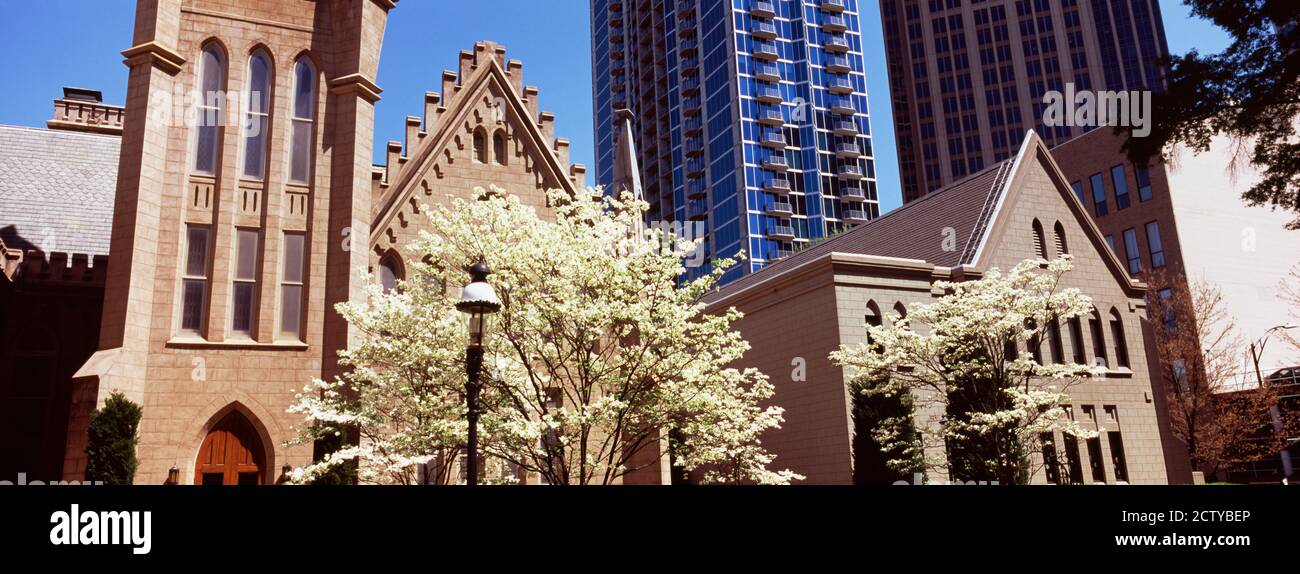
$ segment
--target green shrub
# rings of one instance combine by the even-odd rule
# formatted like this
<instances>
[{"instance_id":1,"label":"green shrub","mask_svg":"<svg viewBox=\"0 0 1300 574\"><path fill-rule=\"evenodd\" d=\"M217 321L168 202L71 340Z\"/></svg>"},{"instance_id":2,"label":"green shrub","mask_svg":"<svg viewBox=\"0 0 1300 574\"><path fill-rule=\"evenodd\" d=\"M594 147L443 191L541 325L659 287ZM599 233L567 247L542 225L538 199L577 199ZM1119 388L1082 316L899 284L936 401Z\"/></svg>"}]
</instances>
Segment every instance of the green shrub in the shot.
<instances>
[{"instance_id":1,"label":"green shrub","mask_svg":"<svg viewBox=\"0 0 1300 574\"><path fill-rule=\"evenodd\" d=\"M102 407L92 412L88 429L88 440L85 452L87 460L85 481L97 481L112 485L132 485L138 465L136 453L138 427L142 416L142 407L129 400L119 392L113 392Z\"/></svg>"}]
</instances>

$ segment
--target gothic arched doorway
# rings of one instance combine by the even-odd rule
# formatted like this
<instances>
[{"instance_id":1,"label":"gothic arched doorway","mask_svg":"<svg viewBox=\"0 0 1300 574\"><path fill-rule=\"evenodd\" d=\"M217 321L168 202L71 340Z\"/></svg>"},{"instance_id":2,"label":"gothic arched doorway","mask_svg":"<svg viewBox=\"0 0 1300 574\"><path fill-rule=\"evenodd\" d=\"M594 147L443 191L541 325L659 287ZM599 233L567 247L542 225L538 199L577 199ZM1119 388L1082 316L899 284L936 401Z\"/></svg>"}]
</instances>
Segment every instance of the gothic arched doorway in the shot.
<instances>
[{"instance_id":1,"label":"gothic arched doorway","mask_svg":"<svg viewBox=\"0 0 1300 574\"><path fill-rule=\"evenodd\" d=\"M200 448L195 468L195 484L210 485L262 485L266 466L264 448L256 428L240 411L232 410L210 429Z\"/></svg>"}]
</instances>

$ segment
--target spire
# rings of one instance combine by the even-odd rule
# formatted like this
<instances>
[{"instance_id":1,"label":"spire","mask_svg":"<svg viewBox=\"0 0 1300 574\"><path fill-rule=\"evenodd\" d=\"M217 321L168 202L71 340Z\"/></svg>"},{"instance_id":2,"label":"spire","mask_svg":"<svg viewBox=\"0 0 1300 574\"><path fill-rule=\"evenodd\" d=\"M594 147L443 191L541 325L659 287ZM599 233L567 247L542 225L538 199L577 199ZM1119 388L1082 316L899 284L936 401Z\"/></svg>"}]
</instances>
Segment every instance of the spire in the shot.
<instances>
[{"instance_id":1,"label":"spire","mask_svg":"<svg viewBox=\"0 0 1300 574\"><path fill-rule=\"evenodd\" d=\"M629 191L639 200L644 200L644 196L640 182L636 151L633 141L633 115L631 111L625 108L614 111L618 127L616 131L614 169L612 188L613 193L620 194L625 191Z\"/></svg>"}]
</instances>

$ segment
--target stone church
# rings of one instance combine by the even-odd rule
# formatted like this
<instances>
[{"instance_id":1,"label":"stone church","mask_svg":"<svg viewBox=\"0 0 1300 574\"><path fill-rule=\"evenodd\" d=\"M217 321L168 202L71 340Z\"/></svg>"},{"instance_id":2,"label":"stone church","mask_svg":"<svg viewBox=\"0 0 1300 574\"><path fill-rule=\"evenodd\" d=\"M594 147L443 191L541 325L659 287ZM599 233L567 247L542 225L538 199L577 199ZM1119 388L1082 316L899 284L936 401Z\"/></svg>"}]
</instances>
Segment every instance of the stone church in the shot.
<instances>
[{"instance_id":1,"label":"stone church","mask_svg":"<svg viewBox=\"0 0 1300 574\"><path fill-rule=\"evenodd\" d=\"M385 283L403 277L404 246L426 222L418 209L494 184L545 211L544 190L558 188L575 193L584 186L584 166L569 163L567 141L553 134L554 115L539 110L539 90L523 83L522 64L490 41L478 43L442 75L440 91L425 93L424 109L406 119L404 141L386 143L386 165L372 164L375 106L382 90L375 82L386 23L395 0L139 0L132 47L123 52L130 73L125 107L103 104L93 91L68 89L46 130L0 127L0 249L4 273L0 283L0 367L6 374L0 416L7 426L0 452L5 477L25 472L33 478L79 480L84 476L86 429L90 412L116 391L143 406L136 484L267 484L313 457L312 446L285 447L301 418L285 410L307 381L339 374L335 353L355 336L333 306L364 297L368 270ZM198 93L196 121L185 121L165 96Z\"/></svg>"}]
</instances>

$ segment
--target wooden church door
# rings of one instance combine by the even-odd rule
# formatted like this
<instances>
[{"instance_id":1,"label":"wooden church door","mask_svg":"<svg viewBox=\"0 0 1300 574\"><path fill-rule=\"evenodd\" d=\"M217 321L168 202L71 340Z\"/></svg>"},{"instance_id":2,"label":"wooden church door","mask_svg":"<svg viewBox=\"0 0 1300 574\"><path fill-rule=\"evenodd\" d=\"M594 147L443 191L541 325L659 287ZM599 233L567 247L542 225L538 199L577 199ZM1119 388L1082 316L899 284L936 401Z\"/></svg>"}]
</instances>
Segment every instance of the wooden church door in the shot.
<instances>
[{"instance_id":1,"label":"wooden church door","mask_svg":"<svg viewBox=\"0 0 1300 574\"><path fill-rule=\"evenodd\" d=\"M232 411L214 426L203 441L195 467L195 484L210 485L258 485L263 483L265 460L260 437L250 421L238 411Z\"/></svg>"}]
</instances>

